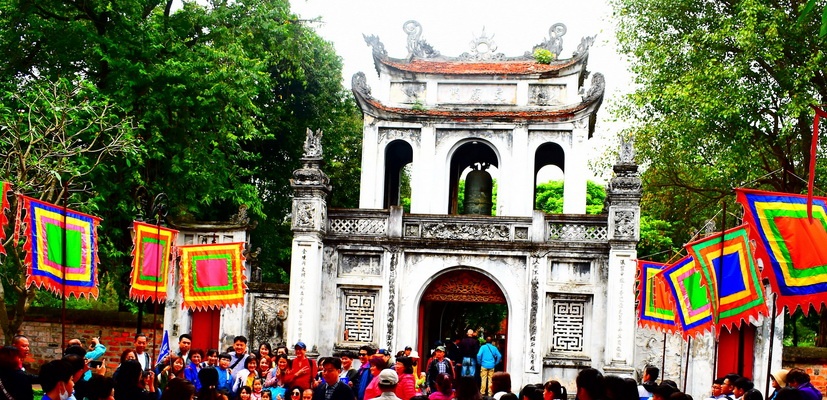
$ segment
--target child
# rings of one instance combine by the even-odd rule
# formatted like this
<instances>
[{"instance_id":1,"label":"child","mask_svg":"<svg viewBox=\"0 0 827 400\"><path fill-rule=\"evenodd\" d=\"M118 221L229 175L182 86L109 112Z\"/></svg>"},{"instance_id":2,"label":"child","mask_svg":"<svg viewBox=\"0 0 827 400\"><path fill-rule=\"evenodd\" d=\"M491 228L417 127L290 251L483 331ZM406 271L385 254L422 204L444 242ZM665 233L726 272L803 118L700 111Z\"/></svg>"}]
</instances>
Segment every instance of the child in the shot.
<instances>
[{"instance_id":1,"label":"child","mask_svg":"<svg viewBox=\"0 0 827 400\"><path fill-rule=\"evenodd\" d=\"M250 387L245 385L240 388L238 400L251 400L252 390Z\"/></svg>"},{"instance_id":2,"label":"child","mask_svg":"<svg viewBox=\"0 0 827 400\"><path fill-rule=\"evenodd\" d=\"M263 390L261 394L261 400L272 400L272 392L269 390Z\"/></svg>"},{"instance_id":3,"label":"child","mask_svg":"<svg viewBox=\"0 0 827 400\"><path fill-rule=\"evenodd\" d=\"M263 391L262 392L263 384L263 380L262 378L258 378L254 380L252 388L251 400L261 400Z\"/></svg>"}]
</instances>

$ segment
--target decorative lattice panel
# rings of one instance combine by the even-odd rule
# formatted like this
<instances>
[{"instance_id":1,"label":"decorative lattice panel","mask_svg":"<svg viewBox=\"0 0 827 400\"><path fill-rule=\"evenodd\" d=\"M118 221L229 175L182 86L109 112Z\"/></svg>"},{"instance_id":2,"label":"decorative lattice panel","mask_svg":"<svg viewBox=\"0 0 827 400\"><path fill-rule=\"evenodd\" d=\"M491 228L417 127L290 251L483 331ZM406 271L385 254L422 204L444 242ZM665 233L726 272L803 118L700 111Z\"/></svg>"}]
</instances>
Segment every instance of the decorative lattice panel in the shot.
<instances>
[{"instance_id":1,"label":"decorative lattice panel","mask_svg":"<svg viewBox=\"0 0 827 400\"><path fill-rule=\"evenodd\" d=\"M370 290L358 290L344 289L343 294L344 309L343 312L343 336L344 342L374 342L374 337L376 303L378 296L378 291Z\"/></svg>"},{"instance_id":2,"label":"decorative lattice panel","mask_svg":"<svg viewBox=\"0 0 827 400\"><path fill-rule=\"evenodd\" d=\"M608 230L606 226L600 226L577 224L571 224L549 223L548 228L549 235L548 239L552 241L562 240L585 241L604 241L608 240Z\"/></svg>"},{"instance_id":3,"label":"decorative lattice panel","mask_svg":"<svg viewBox=\"0 0 827 400\"><path fill-rule=\"evenodd\" d=\"M584 349L585 333L585 312L587 304L587 298L582 298L561 297L552 299L552 351L557 352L582 352Z\"/></svg>"},{"instance_id":4,"label":"decorative lattice panel","mask_svg":"<svg viewBox=\"0 0 827 400\"><path fill-rule=\"evenodd\" d=\"M355 235L378 236L385 235L387 232L387 223L386 219L369 219L337 218L335 219L330 219L328 233L336 235Z\"/></svg>"}]
</instances>

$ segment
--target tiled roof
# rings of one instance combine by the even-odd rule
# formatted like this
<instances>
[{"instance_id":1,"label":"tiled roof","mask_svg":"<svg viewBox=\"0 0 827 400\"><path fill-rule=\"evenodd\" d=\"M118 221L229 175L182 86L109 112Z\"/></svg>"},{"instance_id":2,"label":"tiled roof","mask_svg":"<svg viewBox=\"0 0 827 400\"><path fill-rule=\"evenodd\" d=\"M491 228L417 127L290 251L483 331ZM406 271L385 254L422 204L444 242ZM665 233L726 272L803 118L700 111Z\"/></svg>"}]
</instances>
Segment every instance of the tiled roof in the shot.
<instances>
[{"instance_id":1,"label":"tiled roof","mask_svg":"<svg viewBox=\"0 0 827 400\"><path fill-rule=\"evenodd\" d=\"M377 57L377 61L389 67L408 72L438 74L463 75L520 75L545 74L561 70L576 64L582 60L581 56L549 64L542 64L532 60L508 61L477 62L465 61L441 61L416 59L409 61L392 59L384 57Z\"/></svg>"}]
</instances>

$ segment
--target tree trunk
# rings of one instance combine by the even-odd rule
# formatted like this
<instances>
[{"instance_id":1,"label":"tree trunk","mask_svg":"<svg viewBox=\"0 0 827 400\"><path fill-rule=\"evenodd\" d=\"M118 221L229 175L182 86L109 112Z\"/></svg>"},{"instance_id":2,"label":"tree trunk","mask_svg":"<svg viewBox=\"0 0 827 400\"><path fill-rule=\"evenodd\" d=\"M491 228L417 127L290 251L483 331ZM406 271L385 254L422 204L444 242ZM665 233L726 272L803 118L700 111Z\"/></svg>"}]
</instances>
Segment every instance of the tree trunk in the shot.
<instances>
[{"instance_id":1,"label":"tree trunk","mask_svg":"<svg viewBox=\"0 0 827 400\"><path fill-rule=\"evenodd\" d=\"M815 339L815 346L820 347L827 347L827 308L822 304L820 311L820 321L818 330L817 335Z\"/></svg>"}]
</instances>

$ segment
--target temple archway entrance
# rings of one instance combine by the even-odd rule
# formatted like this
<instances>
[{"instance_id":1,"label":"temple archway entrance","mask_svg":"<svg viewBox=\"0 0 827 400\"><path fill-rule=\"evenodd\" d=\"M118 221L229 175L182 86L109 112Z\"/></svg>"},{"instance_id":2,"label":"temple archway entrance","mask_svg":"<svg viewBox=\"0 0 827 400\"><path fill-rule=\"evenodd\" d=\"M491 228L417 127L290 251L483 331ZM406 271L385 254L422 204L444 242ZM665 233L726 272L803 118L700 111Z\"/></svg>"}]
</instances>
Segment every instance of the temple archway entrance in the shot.
<instances>
[{"instance_id":1,"label":"temple archway entrance","mask_svg":"<svg viewBox=\"0 0 827 400\"><path fill-rule=\"evenodd\" d=\"M508 306L506 298L499 286L487 276L477 271L466 269L457 269L441 275L428 285L423 295L419 308L419 350L423 365L431 355L437 341L445 342L464 337L467 329L473 329L482 335L491 337L503 356L503 362L497 366L495 370L504 370L507 350L507 342ZM452 356L450 348L448 356Z\"/></svg>"}]
</instances>

